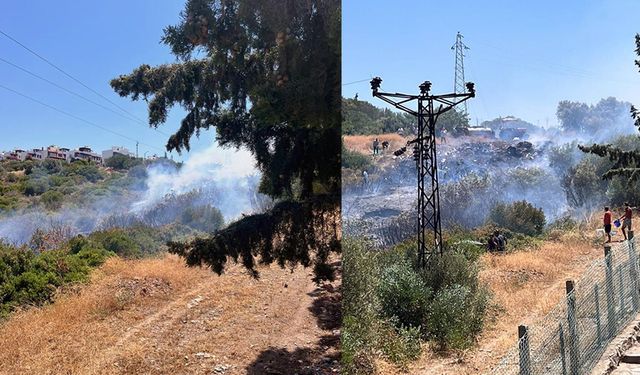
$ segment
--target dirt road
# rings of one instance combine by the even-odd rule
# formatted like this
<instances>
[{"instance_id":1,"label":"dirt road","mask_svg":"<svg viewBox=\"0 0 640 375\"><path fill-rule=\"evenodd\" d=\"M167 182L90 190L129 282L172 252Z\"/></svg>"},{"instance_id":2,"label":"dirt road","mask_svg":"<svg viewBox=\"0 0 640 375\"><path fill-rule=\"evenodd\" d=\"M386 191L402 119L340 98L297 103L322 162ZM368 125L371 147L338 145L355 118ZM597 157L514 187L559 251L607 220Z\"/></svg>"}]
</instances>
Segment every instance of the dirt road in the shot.
<instances>
[{"instance_id":1,"label":"dirt road","mask_svg":"<svg viewBox=\"0 0 640 375\"><path fill-rule=\"evenodd\" d=\"M100 270L91 284L80 288L74 293L67 293L51 306L18 313L0 328L0 374L132 374L329 374L338 372L340 306L339 281L317 288L311 280L311 269L297 269L293 272L273 267L262 270L260 280L251 279L240 267L232 267L228 273L219 277L206 270L185 268L178 258L167 256L160 259L136 261L111 260Z\"/></svg>"}]
</instances>

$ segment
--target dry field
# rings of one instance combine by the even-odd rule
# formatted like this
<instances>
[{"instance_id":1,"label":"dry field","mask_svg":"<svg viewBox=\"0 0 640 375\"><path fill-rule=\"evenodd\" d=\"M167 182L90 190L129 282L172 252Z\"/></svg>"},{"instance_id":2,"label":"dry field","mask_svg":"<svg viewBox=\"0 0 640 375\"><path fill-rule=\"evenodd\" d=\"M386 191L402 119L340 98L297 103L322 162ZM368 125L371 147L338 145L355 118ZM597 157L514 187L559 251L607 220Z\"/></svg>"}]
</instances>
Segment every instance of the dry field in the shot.
<instances>
[{"instance_id":1,"label":"dry field","mask_svg":"<svg viewBox=\"0 0 640 375\"><path fill-rule=\"evenodd\" d=\"M392 154L392 152L406 145L406 142L411 139L399 135L396 133L387 133L389 134L369 135L362 135L344 136L344 144L346 148L355 151L368 155L372 155L373 151L372 144L377 137L381 144L384 140L390 143L389 149L385 151L388 154ZM382 153L382 145L379 146Z\"/></svg>"},{"instance_id":2,"label":"dry field","mask_svg":"<svg viewBox=\"0 0 640 375\"><path fill-rule=\"evenodd\" d=\"M261 269L260 280L251 279L239 266L231 267L227 274L220 277L204 269L187 268L176 256L166 255L160 258L131 261L112 259L94 273L92 282L65 292L52 305L18 312L0 326L0 374L287 374L295 372L302 374L329 374L338 372L340 305L339 280L318 289L311 280L311 270L298 268L292 272L275 267Z\"/></svg>"},{"instance_id":3,"label":"dry field","mask_svg":"<svg viewBox=\"0 0 640 375\"><path fill-rule=\"evenodd\" d=\"M380 142L389 141L390 143L389 149L382 154L392 156L392 153L402 147L406 145L407 141L414 139L415 135L405 136L401 136L396 133L384 133L386 134L368 135L351 135L343 137L345 147L350 150L359 152L366 155L373 155L372 143L376 137ZM473 137L466 137L465 136L457 138L447 137L446 146L453 147L469 142L494 142L497 140ZM437 138L435 143L439 144L441 143L439 138Z\"/></svg>"}]
</instances>

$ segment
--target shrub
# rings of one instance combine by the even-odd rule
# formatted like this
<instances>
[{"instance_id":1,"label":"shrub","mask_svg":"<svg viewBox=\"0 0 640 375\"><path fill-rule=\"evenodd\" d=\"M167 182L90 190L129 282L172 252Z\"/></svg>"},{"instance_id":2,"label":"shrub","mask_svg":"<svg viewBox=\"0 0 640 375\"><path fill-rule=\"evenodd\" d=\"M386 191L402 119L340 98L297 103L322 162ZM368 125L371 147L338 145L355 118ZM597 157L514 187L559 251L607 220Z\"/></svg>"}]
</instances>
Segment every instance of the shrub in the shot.
<instances>
[{"instance_id":1,"label":"shrub","mask_svg":"<svg viewBox=\"0 0 640 375\"><path fill-rule=\"evenodd\" d=\"M343 144L342 149L342 167L351 169L360 170L366 170L371 169L372 165L371 158L358 152L347 149Z\"/></svg>"},{"instance_id":2,"label":"shrub","mask_svg":"<svg viewBox=\"0 0 640 375\"><path fill-rule=\"evenodd\" d=\"M138 258L142 256L142 252L140 246L129 236L121 230L113 229L115 230L110 230L99 233L95 233L95 236L91 235L98 240L100 245L106 250L116 254L125 258Z\"/></svg>"},{"instance_id":3,"label":"shrub","mask_svg":"<svg viewBox=\"0 0 640 375\"><path fill-rule=\"evenodd\" d=\"M115 154L110 158L105 161L105 166L116 169L123 170L128 170L134 167L143 163L142 159L127 156L119 154Z\"/></svg>"},{"instance_id":4,"label":"shrub","mask_svg":"<svg viewBox=\"0 0 640 375\"><path fill-rule=\"evenodd\" d=\"M183 212L180 218L181 223L194 229L206 232L214 232L221 228L224 222L223 216L220 210L207 204L206 206L192 207L187 207Z\"/></svg>"},{"instance_id":5,"label":"shrub","mask_svg":"<svg viewBox=\"0 0 640 375\"><path fill-rule=\"evenodd\" d=\"M471 317L466 315L468 311L467 305L469 300L470 290L463 286L456 284L442 289L436 294L430 306L430 311L427 317L427 324L430 336L436 343L441 350L448 347L455 348L463 348L469 345L469 334L466 321Z\"/></svg>"},{"instance_id":6,"label":"shrub","mask_svg":"<svg viewBox=\"0 0 640 375\"><path fill-rule=\"evenodd\" d=\"M389 321L382 321L378 330L379 334L378 339L380 343L381 350L386 358L392 362L403 367L411 360L417 359L421 352L421 331L420 327L405 327L401 325L393 319Z\"/></svg>"},{"instance_id":7,"label":"shrub","mask_svg":"<svg viewBox=\"0 0 640 375\"><path fill-rule=\"evenodd\" d=\"M423 333L426 337L435 341L438 349L460 349L470 346L483 329L491 297L488 289L479 283L478 264L474 254L468 254L461 248L450 248L442 255L431 258L429 266L420 272L426 286L432 289L434 298L429 301L428 311L424 317L425 323Z\"/></svg>"},{"instance_id":8,"label":"shrub","mask_svg":"<svg viewBox=\"0 0 640 375\"><path fill-rule=\"evenodd\" d=\"M376 326L380 324L378 314L378 304L376 290L376 274L378 270L377 254L366 250L365 245L362 241L346 238L342 241L343 255L343 298L342 303L343 325L341 333L342 362L345 374L373 374L375 370L374 353L376 349L376 339L377 333Z\"/></svg>"},{"instance_id":9,"label":"shrub","mask_svg":"<svg viewBox=\"0 0 640 375\"><path fill-rule=\"evenodd\" d=\"M84 161L75 161L65 166L65 169L61 173L66 176L80 176L86 181L94 183L104 178L103 174L98 167L94 164L89 163Z\"/></svg>"},{"instance_id":10,"label":"shrub","mask_svg":"<svg viewBox=\"0 0 640 375\"><path fill-rule=\"evenodd\" d=\"M54 297L57 287L69 283L86 281L92 267L100 265L110 254L106 250L97 248L81 248L76 254L63 249L48 251L37 255L25 247L15 247L0 243L0 317L4 317L17 307L24 305L40 305L50 302Z\"/></svg>"},{"instance_id":11,"label":"shrub","mask_svg":"<svg viewBox=\"0 0 640 375\"><path fill-rule=\"evenodd\" d=\"M35 180L31 180L27 182L24 186L24 195L29 196L35 196L43 194L48 188L48 184L45 180L41 179L37 179Z\"/></svg>"},{"instance_id":12,"label":"shrub","mask_svg":"<svg viewBox=\"0 0 640 375\"><path fill-rule=\"evenodd\" d=\"M541 209L537 208L525 201L517 201L512 203L499 203L494 206L489 215L489 220L494 223L509 230L531 236L541 235L546 222L544 213Z\"/></svg>"},{"instance_id":13,"label":"shrub","mask_svg":"<svg viewBox=\"0 0 640 375\"><path fill-rule=\"evenodd\" d=\"M410 263L406 260L386 268L382 271L379 286L377 290L381 305L382 314L387 318L392 319L396 322L398 327L413 327L419 329L423 321L431 294L430 288L426 287L423 281L413 269Z\"/></svg>"},{"instance_id":14,"label":"shrub","mask_svg":"<svg viewBox=\"0 0 640 375\"><path fill-rule=\"evenodd\" d=\"M416 268L415 242L405 242L392 249L374 252L367 249L366 243L346 238L343 242L343 309L342 350L343 369L346 374L375 374L375 356L382 356L402 367L420 354L420 339L432 340L438 349L462 349L471 345L483 329L490 304L490 292L479 282L478 269L479 252L475 247L461 246L452 246L441 256L433 257L428 268L422 269Z\"/></svg>"},{"instance_id":15,"label":"shrub","mask_svg":"<svg viewBox=\"0 0 640 375\"><path fill-rule=\"evenodd\" d=\"M55 210L60 209L64 200L64 195L60 192L53 190L49 190L41 195L41 200L47 210Z\"/></svg>"},{"instance_id":16,"label":"shrub","mask_svg":"<svg viewBox=\"0 0 640 375\"><path fill-rule=\"evenodd\" d=\"M39 167L44 169L45 171L46 169L47 174L52 174L59 173L63 168L63 162L59 160L47 159L41 162Z\"/></svg>"},{"instance_id":17,"label":"shrub","mask_svg":"<svg viewBox=\"0 0 640 375\"><path fill-rule=\"evenodd\" d=\"M8 195L0 195L0 210L7 210L5 211L11 210L17 208L19 201L17 197Z\"/></svg>"}]
</instances>

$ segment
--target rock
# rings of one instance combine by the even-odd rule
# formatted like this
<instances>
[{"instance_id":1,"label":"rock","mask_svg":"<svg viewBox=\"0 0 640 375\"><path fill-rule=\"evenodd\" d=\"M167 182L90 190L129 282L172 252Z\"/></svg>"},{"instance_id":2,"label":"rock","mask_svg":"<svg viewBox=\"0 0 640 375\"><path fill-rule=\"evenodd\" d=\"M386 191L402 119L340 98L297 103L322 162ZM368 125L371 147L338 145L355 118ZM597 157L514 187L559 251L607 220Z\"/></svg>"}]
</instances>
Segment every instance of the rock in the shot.
<instances>
[{"instance_id":1,"label":"rock","mask_svg":"<svg viewBox=\"0 0 640 375\"><path fill-rule=\"evenodd\" d=\"M232 366L225 364L221 364L216 366L213 368L213 373L216 374L223 374L232 367Z\"/></svg>"},{"instance_id":2,"label":"rock","mask_svg":"<svg viewBox=\"0 0 640 375\"><path fill-rule=\"evenodd\" d=\"M187 308L191 309L192 308L198 305L204 298L202 296L198 296L192 300L187 304Z\"/></svg>"},{"instance_id":3,"label":"rock","mask_svg":"<svg viewBox=\"0 0 640 375\"><path fill-rule=\"evenodd\" d=\"M208 358L212 358L213 356L209 353L203 352L199 352L195 354L196 357L200 359Z\"/></svg>"}]
</instances>

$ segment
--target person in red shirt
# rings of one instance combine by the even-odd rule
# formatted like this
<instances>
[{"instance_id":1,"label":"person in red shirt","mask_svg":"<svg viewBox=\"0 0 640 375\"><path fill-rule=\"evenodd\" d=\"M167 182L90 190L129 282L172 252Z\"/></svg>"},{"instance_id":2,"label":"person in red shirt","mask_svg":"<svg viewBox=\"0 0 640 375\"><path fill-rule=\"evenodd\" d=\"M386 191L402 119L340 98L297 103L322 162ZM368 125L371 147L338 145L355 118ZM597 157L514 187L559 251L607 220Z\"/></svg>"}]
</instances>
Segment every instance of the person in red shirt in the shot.
<instances>
[{"instance_id":1,"label":"person in red shirt","mask_svg":"<svg viewBox=\"0 0 640 375\"><path fill-rule=\"evenodd\" d=\"M611 232L612 224L611 226L612 218L612 214L609 207L607 205L605 208L605 212L603 220L604 226L604 230L606 234L608 239L605 243L610 243L611 241Z\"/></svg>"},{"instance_id":2,"label":"person in red shirt","mask_svg":"<svg viewBox=\"0 0 640 375\"><path fill-rule=\"evenodd\" d=\"M630 203L626 202L624 203L625 209L625 213L621 216L619 220L622 220L622 232L624 236L624 240L627 240L627 236L626 229L631 230L632 222L632 210L636 207L631 208L629 204Z\"/></svg>"}]
</instances>

